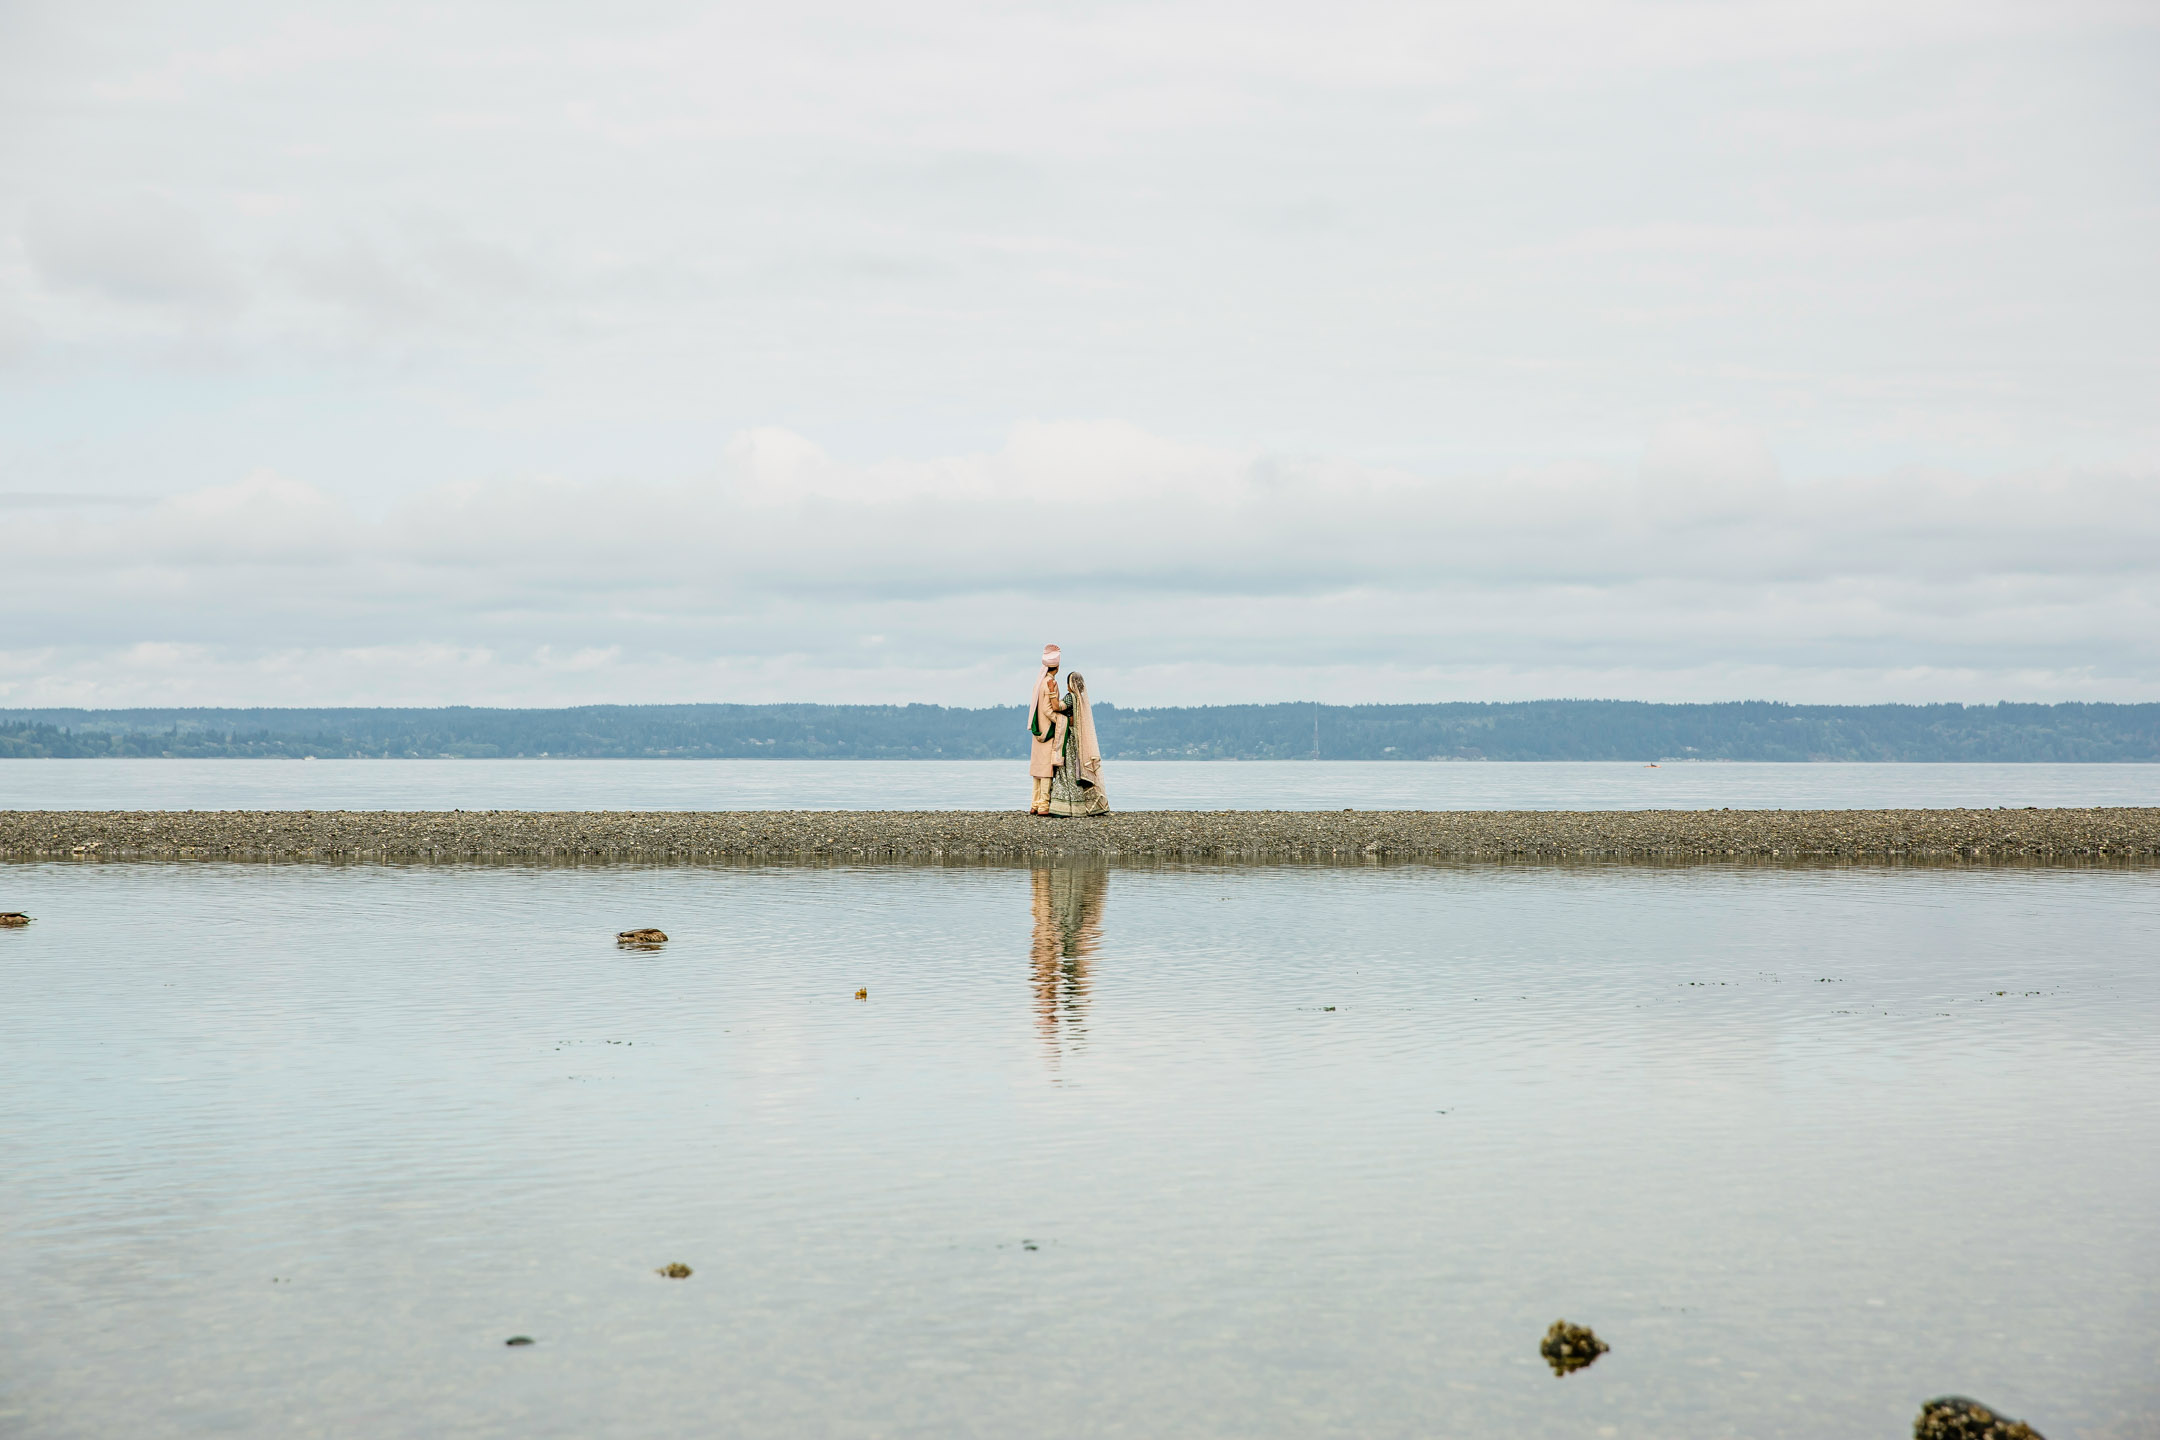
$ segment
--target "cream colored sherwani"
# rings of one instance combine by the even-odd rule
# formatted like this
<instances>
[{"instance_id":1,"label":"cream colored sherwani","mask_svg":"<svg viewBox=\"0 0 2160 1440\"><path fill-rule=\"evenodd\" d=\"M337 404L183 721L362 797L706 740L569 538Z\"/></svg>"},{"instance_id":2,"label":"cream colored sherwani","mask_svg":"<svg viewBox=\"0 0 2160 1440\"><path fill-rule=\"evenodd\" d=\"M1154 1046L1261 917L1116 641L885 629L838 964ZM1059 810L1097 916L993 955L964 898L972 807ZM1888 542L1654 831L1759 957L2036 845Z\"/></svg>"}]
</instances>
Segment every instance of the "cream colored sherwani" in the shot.
<instances>
[{"instance_id":1,"label":"cream colored sherwani","mask_svg":"<svg viewBox=\"0 0 2160 1440\"><path fill-rule=\"evenodd\" d=\"M1039 681L1029 711L1029 732L1031 737L1030 774L1033 781L1031 809L1042 810L1048 805L1050 780L1062 757L1062 748L1067 720L1055 673L1046 670Z\"/></svg>"}]
</instances>

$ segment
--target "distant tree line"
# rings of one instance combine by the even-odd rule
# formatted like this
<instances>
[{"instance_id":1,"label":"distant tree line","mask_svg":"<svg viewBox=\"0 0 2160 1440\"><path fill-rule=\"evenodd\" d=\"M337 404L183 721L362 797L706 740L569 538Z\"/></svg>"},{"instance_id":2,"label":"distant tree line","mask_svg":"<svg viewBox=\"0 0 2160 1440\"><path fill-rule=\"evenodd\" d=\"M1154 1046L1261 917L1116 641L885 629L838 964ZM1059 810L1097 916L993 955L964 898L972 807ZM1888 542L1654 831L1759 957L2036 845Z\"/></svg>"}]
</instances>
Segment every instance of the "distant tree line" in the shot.
<instances>
[{"instance_id":1,"label":"distant tree line","mask_svg":"<svg viewBox=\"0 0 2160 1440\"><path fill-rule=\"evenodd\" d=\"M269 756L335 758L483 758L530 757L642 758L975 759L1026 753L1020 708L973 710L932 706L718 705L654 705L522 710L451 707L439 709L23 710L0 724L0 756Z\"/></svg>"},{"instance_id":2,"label":"distant tree line","mask_svg":"<svg viewBox=\"0 0 2160 1440\"><path fill-rule=\"evenodd\" d=\"M1115 759L1353 759L1357 760L2160 761L2160 704L2064 704L1808 706L1760 702L1701 704L1561 700L1536 702L1334 706L1293 704L1094 710L1105 755ZM20 710L0 714L0 759L116 757L542 757L873 759L1003 759L1024 756L1026 744L1020 707L764 705L587 706L567 709L230 709Z\"/></svg>"},{"instance_id":3,"label":"distant tree line","mask_svg":"<svg viewBox=\"0 0 2160 1440\"><path fill-rule=\"evenodd\" d=\"M2160 761L2160 704L1800 706L1765 702L1702 704L1562 700L1534 702L1335 706L1287 705L1134 710L1099 722L1105 751L1126 758L1325 758L1370 760L1783 761Z\"/></svg>"}]
</instances>

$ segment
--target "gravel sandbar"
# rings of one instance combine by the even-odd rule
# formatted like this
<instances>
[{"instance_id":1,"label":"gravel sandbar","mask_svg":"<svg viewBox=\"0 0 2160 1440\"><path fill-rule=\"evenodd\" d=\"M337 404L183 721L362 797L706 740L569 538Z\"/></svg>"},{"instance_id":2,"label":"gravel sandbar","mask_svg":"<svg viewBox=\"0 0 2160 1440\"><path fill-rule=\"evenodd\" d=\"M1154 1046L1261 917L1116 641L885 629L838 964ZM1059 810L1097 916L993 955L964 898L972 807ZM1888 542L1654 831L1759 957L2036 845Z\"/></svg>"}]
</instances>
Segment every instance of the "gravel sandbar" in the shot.
<instances>
[{"instance_id":1,"label":"gravel sandbar","mask_svg":"<svg viewBox=\"0 0 2160 1440\"><path fill-rule=\"evenodd\" d=\"M2160 807L1971 810L1468 812L1398 811L1146 811L1080 819L1043 819L1016 812L535 812L499 811L399 812L102 812L0 811L0 856L12 858L363 860L660 860L809 859L829 861L1369 861L1373 860L1814 858L1860 860L1941 859L2067 861L2160 859Z\"/></svg>"}]
</instances>

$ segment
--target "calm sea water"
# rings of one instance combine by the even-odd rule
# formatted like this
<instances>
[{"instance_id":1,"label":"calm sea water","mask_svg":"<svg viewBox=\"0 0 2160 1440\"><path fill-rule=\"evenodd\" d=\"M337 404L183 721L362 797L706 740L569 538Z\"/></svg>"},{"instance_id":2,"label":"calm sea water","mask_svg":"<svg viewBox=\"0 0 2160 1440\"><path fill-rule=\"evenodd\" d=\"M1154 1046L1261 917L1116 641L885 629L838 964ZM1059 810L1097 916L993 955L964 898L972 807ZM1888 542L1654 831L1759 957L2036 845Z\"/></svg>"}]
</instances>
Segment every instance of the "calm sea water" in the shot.
<instances>
[{"instance_id":1,"label":"calm sea water","mask_svg":"<svg viewBox=\"0 0 2160 1440\"><path fill-rule=\"evenodd\" d=\"M2149 1360L2160 1289L2160 871L1626 868L1182 869L532 869L51 864L0 865L0 906L38 917L0 942L0 1433L12 1436L1479 1437L1899 1437L1929 1395L1973 1392L2063 1440L2160 1433L2160 1373ZM1594 1326L1614 1348L1590 1370L1557 1380L1534 1348L1558 1316ZM661 951L618 952L612 932L643 923L672 933Z\"/></svg>"},{"instance_id":2,"label":"calm sea water","mask_svg":"<svg viewBox=\"0 0 2160 1440\"><path fill-rule=\"evenodd\" d=\"M896 762L593 760L150 760L15 761L0 763L0 809L525 809L529 810L722 809L1024 809L1029 786L1022 762ZM1112 762L1107 779L1114 806L1131 809L1381 809L1855 808L2160 805L2160 765L1992 764L1725 764L1252 762Z\"/></svg>"}]
</instances>

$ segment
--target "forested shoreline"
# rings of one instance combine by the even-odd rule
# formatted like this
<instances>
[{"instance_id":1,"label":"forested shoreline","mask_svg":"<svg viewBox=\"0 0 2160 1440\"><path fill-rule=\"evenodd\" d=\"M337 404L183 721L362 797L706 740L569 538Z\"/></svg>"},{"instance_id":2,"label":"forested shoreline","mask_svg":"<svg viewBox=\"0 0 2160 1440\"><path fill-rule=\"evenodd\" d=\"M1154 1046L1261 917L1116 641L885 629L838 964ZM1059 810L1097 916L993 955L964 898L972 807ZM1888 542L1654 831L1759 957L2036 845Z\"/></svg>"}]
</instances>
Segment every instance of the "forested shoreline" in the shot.
<instances>
[{"instance_id":1,"label":"forested shoreline","mask_svg":"<svg viewBox=\"0 0 2160 1440\"><path fill-rule=\"evenodd\" d=\"M1095 712L1105 755L1113 759L1560 760L2160 762L2160 704L2062 704L1814 706L1756 702L1704 704L1560 700L1531 702L1335 706L1291 704L1124 709L1099 703ZM0 710L0 759L133 757L300 758L593 758L1008 759L1026 754L1020 707L772 705L708 704L519 709L439 708Z\"/></svg>"}]
</instances>

